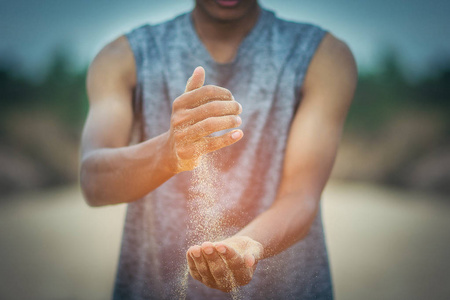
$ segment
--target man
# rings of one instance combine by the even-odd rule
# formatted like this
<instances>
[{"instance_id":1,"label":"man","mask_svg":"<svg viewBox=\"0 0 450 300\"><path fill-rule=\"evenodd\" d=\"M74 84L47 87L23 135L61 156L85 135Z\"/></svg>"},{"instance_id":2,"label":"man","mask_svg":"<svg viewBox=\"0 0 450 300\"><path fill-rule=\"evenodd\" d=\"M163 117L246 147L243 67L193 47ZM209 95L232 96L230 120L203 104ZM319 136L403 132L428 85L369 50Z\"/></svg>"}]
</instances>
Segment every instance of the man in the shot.
<instances>
[{"instance_id":1,"label":"man","mask_svg":"<svg viewBox=\"0 0 450 300\"><path fill-rule=\"evenodd\" d=\"M99 53L90 67L87 82L90 108L82 140L81 185L88 203L93 206L128 203L121 254L114 294L115 299L169 299L185 297L192 299L228 299L233 288L240 285L240 297L248 299L332 299L332 289L320 215L320 197L333 165L344 122L356 85L356 67L352 54L345 44L316 26L279 20L272 12L260 8L256 0L197 0L192 12L155 26L143 26L112 42ZM193 241L187 229L195 212L189 207L192 172L206 154L214 152L215 180L221 184L211 188L217 195L218 216L223 236L218 240ZM183 267L187 263L190 275L185 293L180 289ZM137 144L130 145L133 128L137 128L140 136Z\"/></svg>"}]
</instances>

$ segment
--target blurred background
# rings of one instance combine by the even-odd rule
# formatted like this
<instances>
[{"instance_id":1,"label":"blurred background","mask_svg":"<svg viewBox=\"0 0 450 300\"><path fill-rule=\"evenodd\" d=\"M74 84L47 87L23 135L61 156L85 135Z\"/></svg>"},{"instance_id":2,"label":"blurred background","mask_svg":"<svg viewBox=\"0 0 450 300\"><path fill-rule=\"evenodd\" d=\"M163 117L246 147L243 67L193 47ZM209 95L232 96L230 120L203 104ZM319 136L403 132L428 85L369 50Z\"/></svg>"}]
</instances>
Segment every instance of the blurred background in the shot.
<instances>
[{"instance_id":1,"label":"blurred background","mask_svg":"<svg viewBox=\"0 0 450 300\"><path fill-rule=\"evenodd\" d=\"M349 44L358 62L359 82L354 101L350 110L335 167L323 197L322 208L337 299L450 299L450 185L450 32L450 2L442 0L430 1L418 0L405 2L398 0L361 1L337 0L309 1L289 1L261 0L260 4L287 19L318 24ZM82 127L88 108L85 86L86 71L90 61L107 42L141 24L161 22L191 9L194 1L173 0L159 1L146 0L122 1L115 0L79 1L26 0L1 1L0 16L0 299L110 299L117 262L125 205L95 209L87 207L77 186L79 143Z\"/></svg>"}]
</instances>

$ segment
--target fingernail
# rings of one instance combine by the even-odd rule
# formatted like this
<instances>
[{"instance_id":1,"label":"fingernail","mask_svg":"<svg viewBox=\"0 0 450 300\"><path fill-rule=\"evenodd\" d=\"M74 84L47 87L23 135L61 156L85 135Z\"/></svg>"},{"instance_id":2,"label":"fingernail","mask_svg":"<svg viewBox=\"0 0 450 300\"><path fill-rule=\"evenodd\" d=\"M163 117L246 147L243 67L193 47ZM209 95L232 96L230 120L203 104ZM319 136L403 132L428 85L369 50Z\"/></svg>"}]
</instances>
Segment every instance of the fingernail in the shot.
<instances>
[{"instance_id":1,"label":"fingernail","mask_svg":"<svg viewBox=\"0 0 450 300\"><path fill-rule=\"evenodd\" d=\"M240 131L236 131L234 132L233 132L231 136L233 140L234 139L239 139L241 137L241 133Z\"/></svg>"},{"instance_id":2,"label":"fingernail","mask_svg":"<svg viewBox=\"0 0 450 300\"><path fill-rule=\"evenodd\" d=\"M250 261L248 261L249 265L248 263L248 267L252 267L255 263L256 262L254 256L251 256L250 259Z\"/></svg>"},{"instance_id":3,"label":"fingernail","mask_svg":"<svg viewBox=\"0 0 450 300\"><path fill-rule=\"evenodd\" d=\"M219 253L224 254L226 253L226 248L222 246L217 248L216 248Z\"/></svg>"},{"instance_id":4,"label":"fingernail","mask_svg":"<svg viewBox=\"0 0 450 300\"><path fill-rule=\"evenodd\" d=\"M204 252L209 255L213 253L213 249L210 247L206 247L208 248L204 249Z\"/></svg>"},{"instance_id":5,"label":"fingernail","mask_svg":"<svg viewBox=\"0 0 450 300\"><path fill-rule=\"evenodd\" d=\"M236 118L238 125L238 126L242 124L242 120L238 115Z\"/></svg>"},{"instance_id":6,"label":"fingernail","mask_svg":"<svg viewBox=\"0 0 450 300\"><path fill-rule=\"evenodd\" d=\"M199 258L201 255L200 251L196 249L197 250L193 250L192 253L194 256L194 257Z\"/></svg>"}]
</instances>

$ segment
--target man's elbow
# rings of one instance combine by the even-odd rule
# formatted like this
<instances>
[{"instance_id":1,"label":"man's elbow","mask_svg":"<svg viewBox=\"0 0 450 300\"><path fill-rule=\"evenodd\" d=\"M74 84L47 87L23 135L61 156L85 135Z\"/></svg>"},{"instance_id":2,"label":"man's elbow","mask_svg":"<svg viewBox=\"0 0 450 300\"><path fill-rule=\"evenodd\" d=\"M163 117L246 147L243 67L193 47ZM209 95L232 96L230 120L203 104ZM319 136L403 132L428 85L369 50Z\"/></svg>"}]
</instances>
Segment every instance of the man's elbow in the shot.
<instances>
[{"instance_id":1,"label":"man's elbow","mask_svg":"<svg viewBox=\"0 0 450 300\"><path fill-rule=\"evenodd\" d=\"M80 185L82 193L87 204L91 207L99 207L108 205L109 203L106 201L104 193L105 189L100 188L100 185L96 183L91 174L86 170L86 166L82 162L80 170Z\"/></svg>"},{"instance_id":2,"label":"man's elbow","mask_svg":"<svg viewBox=\"0 0 450 300\"><path fill-rule=\"evenodd\" d=\"M87 175L83 175L83 172L81 172L80 177L80 185L83 196L87 204L91 207L99 207L104 205L105 204L101 204L101 202L99 198L96 194L95 188L91 183L90 185L88 177Z\"/></svg>"},{"instance_id":3,"label":"man's elbow","mask_svg":"<svg viewBox=\"0 0 450 300\"><path fill-rule=\"evenodd\" d=\"M87 191L88 190L82 188L84 198L86 203L91 207L100 207L108 205L102 201L97 197L91 195L91 193Z\"/></svg>"}]
</instances>

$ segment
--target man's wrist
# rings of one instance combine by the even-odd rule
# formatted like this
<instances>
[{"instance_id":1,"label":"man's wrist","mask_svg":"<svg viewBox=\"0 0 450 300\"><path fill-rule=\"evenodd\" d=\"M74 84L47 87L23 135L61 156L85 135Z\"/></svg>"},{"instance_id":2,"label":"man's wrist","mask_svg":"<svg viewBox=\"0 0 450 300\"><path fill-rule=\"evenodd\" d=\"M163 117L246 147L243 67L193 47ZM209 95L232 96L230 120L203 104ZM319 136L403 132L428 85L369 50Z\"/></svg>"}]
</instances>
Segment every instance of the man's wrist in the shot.
<instances>
[{"instance_id":1,"label":"man's wrist","mask_svg":"<svg viewBox=\"0 0 450 300\"><path fill-rule=\"evenodd\" d=\"M159 151L158 150L160 157L158 161L160 165L163 169L163 171L171 176L173 176L180 173L179 161L176 153L174 153L174 150L171 144L170 134L169 130L159 136L161 140Z\"/></svg>"},{"instance_id":2,"label":"man's wrist","mask_svg":"<svg viewBox=\"0 0 450 300\"><path fill-rule=\"evenodd\" d=\"M242 249L235 249L240 252L244 253L246 252L247 252L247 254L249 249L253 256L254 255L257 260L260 260L264 258L264 248L263 244L251 237L247 235L242 235L238 233L231 238L230 239L234 238L240 241L239 244L241 244L237 247Z\"/></svg>"}]
</instances>

